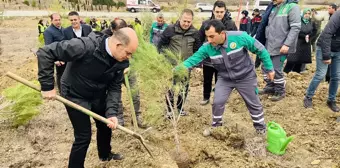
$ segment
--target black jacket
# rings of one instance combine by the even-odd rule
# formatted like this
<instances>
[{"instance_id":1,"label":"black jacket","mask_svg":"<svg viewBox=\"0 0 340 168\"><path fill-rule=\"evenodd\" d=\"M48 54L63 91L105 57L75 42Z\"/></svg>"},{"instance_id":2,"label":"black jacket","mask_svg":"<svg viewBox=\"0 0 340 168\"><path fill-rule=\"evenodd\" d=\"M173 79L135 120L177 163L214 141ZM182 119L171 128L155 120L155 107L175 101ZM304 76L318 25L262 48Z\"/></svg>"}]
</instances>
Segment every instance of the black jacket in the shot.
<instances>
[{"instance_id":1,"label":"black jacket","mask_svg":"<svg viewBox=\"0 0 340 168\"><path fill-rule=\"evenodd\" d=\"M323 60L327 60L331 59L331 52L340 52L340 11L336 11L332 16L318 39L317 46L320 46L322 51Z\"/></svg>"},{"instance_id":2,"label":"black jacket","mask_svg":"<svg viewBox=\"0 0 340 168\"><path fill-rule=\"evenodd\" d=\"M44 39L45 45L48 45L54 42L60 42L60 41L64 40L63 28L59 29L52 24L44 31Z\"/></svg>"},{"instance_id":3,"label":"black jacket","mask_svg":"<svg viewBox=\"0 0 340 168\"><path fill-rule=\"evenodd\" d=\"M179 54L177 53L181 53L182 59L185 60L196 52L199 48L201 43L199 37L199 35L197 29L192 26L187 30L183 30L180 26L179 22L177 22L177 23L173 25L169 25L163 32L160 40L157 47L160 52L164 49L168 49L173 52Z\"/></svg>"},{"instance_id":4,"label":"black jacket","mask_svg":"<svg viewBox=\"0 0 340 168\"><path fill-rule=\"evenodd\" d=\"M113 35L113 33L111 29L112 28L108 28L101 31L101 32L106 35L111 36Z\"/></svg>"},{"instance_id":5,"label":"black jacket","mask_svg":"<svg viewBox=\"0 0 340 168\"><path fill-rule=\"evenodd\" d=\"M317 28L315 22L311 22L307 23L307 24L302 21L301 22L301 28L298 38L301 39L305 40L305 38L308 34L309 35L309 39L315 38L313 37L316 36Z\"/></svg>"},{"instance_id":6,"label":"black jacket","mask_svg":"<svg viewBox=\"0 0 340 168\"><path fill-rule=\"evenodd\" d=\"M108 36L102 34L91 32L88 37L74 38L73 39L47 45L37 51L38 61L38 79L41 85L41 91L48 91L54 89L54 80L53 76L54 72L54 60L62 60L68 62L66 69L62 77L61 84L62 82L62 91L64 97L70 97L91 100L106 97L106 117L116 116L118 108L118 103L121 98L121 86L123 79L123 70L129 66L128 61L118 62L106 52L105 45L105 41Z\"/></svg>"},{"instance_id":7,"label":"black jacket","mask_svg":"<svg viewBox=\"0 0 340 168\"><path fill-rule=\"evenodd\" d=\"M63 30L64 36L64 40L69 40L73 38L77 38L77 37L73 31L73 30L72 26L70 26L68 27ZM82 29L82 33L81 37L86 37L92 32L92 28L90 26L83 24L81 25Z\"/></svg>"},{"instance_id":8,"label":"black jacket","mask_svg":"<svg viewBox=\"0 0 340 168\"><path fill-rule=\"evenodd\" d=\"M227 31L236 31L238 30L235 23L230 16L226 13L223 19L222 18L222 23L223 23ZM213 14L212 17L210 19L203 21L201 26L199 30L200 41L202 42L201 46L202 45L206 38L205 32L205 28L209 20L215 19L214 18Z\"/></svg>"},{"instance_id":9,"label":"black jacket","mask_svg":"<svg viewBox=\"0 0 340 168\"><path fill-rule=\"evenodd\" d=\"M238 30L235 23L230 16L228 12L226 12L226 13L223 19L222 18L222 23L223 23L227 31L236 31ZM201 26L199 30L200 44L200 48L206 40L205 30L206 24L207 26L208 21L214 19L214 15L212 15L212 17L210 19L203 21ZM210 58L208 58L203 61L203 63L204 65L209 66L213 66L211 62Z\"/></svg>"}]
</instances>

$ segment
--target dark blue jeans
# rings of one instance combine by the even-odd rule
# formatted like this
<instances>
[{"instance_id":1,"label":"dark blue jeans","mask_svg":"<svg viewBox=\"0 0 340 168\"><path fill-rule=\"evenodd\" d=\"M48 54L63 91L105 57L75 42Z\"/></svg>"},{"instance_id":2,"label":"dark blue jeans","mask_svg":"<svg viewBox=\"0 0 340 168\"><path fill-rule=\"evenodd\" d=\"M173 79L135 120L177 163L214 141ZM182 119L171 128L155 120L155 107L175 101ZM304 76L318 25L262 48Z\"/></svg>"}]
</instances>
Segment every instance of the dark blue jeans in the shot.
<instances>
[{"instance_id":1,"label":"dark blue jeans","mask_svg":"<svg viewBox=\"0 0 340 168\"><path fill-rule=\"evenodd\" d=\"M310 83L308 88L306 92L306 96L310 98L314 96L316 90L321 81L323 81L325 77L327 72L328 66L330 66L330 77L331 77L329 85L329 91L328 100L331 101L335 101L339 83L340 75L340 52L332 52L331 55L331 64L329 65L323 63L321 47L317 47L316 52L316 71L314 76Z\"/></svg>"}]
</instances>

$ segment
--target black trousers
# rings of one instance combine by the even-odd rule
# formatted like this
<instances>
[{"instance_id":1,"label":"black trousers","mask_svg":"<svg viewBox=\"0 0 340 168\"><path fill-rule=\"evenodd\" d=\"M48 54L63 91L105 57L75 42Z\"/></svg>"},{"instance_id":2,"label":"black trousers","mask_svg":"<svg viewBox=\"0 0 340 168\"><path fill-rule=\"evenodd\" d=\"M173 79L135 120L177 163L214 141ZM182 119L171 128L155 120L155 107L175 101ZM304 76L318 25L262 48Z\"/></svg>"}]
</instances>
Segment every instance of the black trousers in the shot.
<instances>
[{"instance_id":1,"label":"black trousers","mask_svg":"<svg viewBox=\"0 0 340 168\"><path fill-rule=\"evenodd\" d=\"M288 74L288 73L292 71L295 72L300 73L302 69L302 64L298 64L292 63L287 62L285 66L283 71Z\"/></svg>"},{"instance_id":2,"label":"black trousers","mask_svg":"<svg viewBox=\"0 0 340 168\"><path fill-rule=\"evenodd\" d=\"M91 124L89 116L77 110L70 107L66 106L66 109L71 122L74 129L74 137L75 139L71 151L69 158L69 163L68 168L84 168L84 163L88 147L91 141ZM97 129L97 146L99 158L104 158L108 157L110 152L111 152L111 148L110 144L111 140L112 130L106 126L107 125L101 122L102 121L95 120L96 125ZM71 101L104 117L105 117L105 96L101 99L88 100L70 97L71 96L65 96L65 89L62 89L62 95L66 98Z\"/></svg>"},{"instance_id":3,"label":"black trousers","mask_svg":"<svg viewBox=\"0 0 340 168\"><path fill-rule=\"evenodd\" d=\"M56 80L58 89L61 94L61 79L62 75L65 70L66 66L66 61L65 64L61 66L56 66Z\"/></svg>"},{"instance_id":4,"label":"black trousers","mask_svg":"<svg viewBox=\"0 0 340 168\"><path fill-rule=\"evenodd\" d=\"M188 77L185 81L182 81L184 88L181 89L179 94L178 97L176 106L178 111L179 112L184 109L183 106L187 96L189 88L190 71ZM170 105L169 102L166 97L166 101L167 107L169 112L171 112L171 107L174 107L174 95L175 97L174 91L173 89L169 89L167 94L170 100ZM176 85L176 81L173 81L173 85Z\"/></svg>"},{"instance_id":5,"label":"black trousers","mask_svg":"<svg viewBox=\"0 0 340 168\"><path fill-rule=\"evenodd\" d=\"M212 81L214 75L215 77L215 85L217 81L217 77L218 71L214 68L209 66L203 65L203 75L204 79L203 84L203 94L204 100L206 100L210 99L210 97L212 89Z\"/></svg>"}]
</instances>

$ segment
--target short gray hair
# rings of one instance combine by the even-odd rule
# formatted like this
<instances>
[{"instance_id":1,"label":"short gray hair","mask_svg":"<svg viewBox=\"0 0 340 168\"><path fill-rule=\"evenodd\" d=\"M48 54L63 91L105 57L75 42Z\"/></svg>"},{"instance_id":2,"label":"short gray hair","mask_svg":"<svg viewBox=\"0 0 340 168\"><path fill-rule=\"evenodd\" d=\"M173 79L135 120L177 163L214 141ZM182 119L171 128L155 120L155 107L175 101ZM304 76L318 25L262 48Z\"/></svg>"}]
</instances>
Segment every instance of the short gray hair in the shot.
<instances>
[{"instance_id":1,"label":"short gray hair","mask_svg":"<svg viewBox=\"0 0 340 168\"><path fill-rule=\"evenodd\" d=\"M119 41L124 45L128 45L130 42L130 37L123 31L119 29L119 30L113 32L112 38L113 37Z\"/></svg>"}]
</instances>

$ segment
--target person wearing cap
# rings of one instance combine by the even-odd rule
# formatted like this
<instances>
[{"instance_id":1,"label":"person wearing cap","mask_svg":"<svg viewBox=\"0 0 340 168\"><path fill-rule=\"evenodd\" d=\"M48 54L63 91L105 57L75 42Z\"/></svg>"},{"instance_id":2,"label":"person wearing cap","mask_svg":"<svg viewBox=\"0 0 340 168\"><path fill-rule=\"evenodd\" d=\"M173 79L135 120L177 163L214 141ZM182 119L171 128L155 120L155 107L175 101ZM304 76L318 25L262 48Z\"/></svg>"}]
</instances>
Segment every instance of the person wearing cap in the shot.
<instances>
[{"instance_id":1,"label":"person wearing cap","mask_svg":"<svg viewBox=\"0 0 340 168\"><path fill-rule=\"evenodd\" d=\"M251 21L251 35L253 38L256 34L258 27L262 20L262 17L261 17L259 9L254 9L253 12L253 17Z\"/></svg>"},{"instance_id":2,"label":"person wearing cap","mask_svg":"<svg viewBox=\"0 0 340 168\"><path fill-rule=\"evenodd\" d=\"M244 31L248 33L249 35L250 33L251 25L251 21L250 17L248 17L249 12L246 10L244 10L241 12L242 16L242 17L240 21L240 31Z\"/></svg>"},{"instance_id":3,"label":"person wearing cap","mask_svg":"<svg viewBox=\"0 0 340 168\"><path fill-rule=\"evenodd\" d=\"M168 25L169 24L165 23L163 14L161 13L160 13L157 15L156 22L153 23L151 28L150 31L150 43L154 44L156 46L158 45L160 38L160 37L163 32L168 26Z\"/></svg>"}]
</instances>

